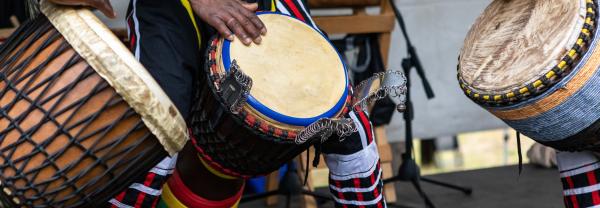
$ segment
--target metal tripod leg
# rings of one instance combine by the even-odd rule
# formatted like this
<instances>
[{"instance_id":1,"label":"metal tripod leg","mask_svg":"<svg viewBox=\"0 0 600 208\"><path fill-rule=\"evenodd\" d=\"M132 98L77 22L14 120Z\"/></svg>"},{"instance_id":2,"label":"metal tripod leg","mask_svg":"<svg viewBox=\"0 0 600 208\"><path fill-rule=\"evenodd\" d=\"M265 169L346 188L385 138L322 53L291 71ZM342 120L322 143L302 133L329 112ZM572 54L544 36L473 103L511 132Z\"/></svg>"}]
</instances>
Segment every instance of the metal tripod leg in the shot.
<instances>
[{"instance_id":1,"label":"metal tripod leg","mask_svg":"<svg viewBox=\"0 0 600 208\"><path fill-rule=\"evenodd\" d=\"M429 198L422 189L419 181L417 180L413 180L411 181L413 185L416 189L419 194L424 200L427 208L435 208L434 204L433 204Z\"/></svg>"},{"instance_id":2,"label":"metal tripod leg","mask_svg":"<svg viewBox=\"0 0 600 208\"><path fill-rule=\"evenodd\" d=\"M460 191L467 195L471 195L472 193L472 188L459 186L452 184L439 181L423 177L421 177L420 180L426 182L436 185L452 189Z\"/></svg>"}]
</instances>

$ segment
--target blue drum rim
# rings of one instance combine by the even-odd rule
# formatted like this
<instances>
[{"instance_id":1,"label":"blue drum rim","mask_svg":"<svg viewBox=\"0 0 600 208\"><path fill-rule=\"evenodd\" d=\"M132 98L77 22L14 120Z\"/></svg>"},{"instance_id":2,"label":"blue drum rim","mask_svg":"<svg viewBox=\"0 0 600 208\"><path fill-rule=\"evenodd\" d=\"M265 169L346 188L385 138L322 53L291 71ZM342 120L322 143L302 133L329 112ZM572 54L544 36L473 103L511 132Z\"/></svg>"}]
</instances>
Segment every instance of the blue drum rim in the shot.
<instances>
[{"instance_id":1,"label":"blue drum rim","mask_svg":"<svg viewBox=\"0 0 600 208\"><path fill-rule=\"evenodd\" d=\"M278 122L286 124L305 127L313 123L322 118L331 118L340 112L346 102L348 94L348 76L345 63L333 45L324 34L302 21L292 16L276 12L257 12L257 15L272 14L287 16L308 26L322 36L330 45L334 50L338 56L339 60L343 64L345 79L345 86L343 94L336 104L329 110L322 114L314 117L302 118L294 117L282 114L271 109L264 105L250 94L247 100L248 104L262 114ZM223 44L223 49L221 53L223 65L226 72L228 72L231 64L230 49L231 41L224 39Z\"/></svg>"}]
</instances>

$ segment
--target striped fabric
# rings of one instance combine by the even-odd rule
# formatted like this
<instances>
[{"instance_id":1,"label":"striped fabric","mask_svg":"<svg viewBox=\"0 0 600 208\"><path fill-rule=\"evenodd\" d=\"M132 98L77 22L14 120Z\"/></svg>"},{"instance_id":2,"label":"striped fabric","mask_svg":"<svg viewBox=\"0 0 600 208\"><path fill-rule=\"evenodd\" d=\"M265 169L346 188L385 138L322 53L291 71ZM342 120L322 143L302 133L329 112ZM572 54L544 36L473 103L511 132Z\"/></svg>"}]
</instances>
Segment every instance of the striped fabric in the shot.
<instances>
[{"instance_id":1,"label":"striped fabric","mask_svg":"<svg viewBox=\"0 0 600 208\"><path fill-rule=\"evenodd\" d=\"M109 201L111 207L126 208L130 208L155 207L157 204L162 192L161 188L173 172L176 160L176 155L174 158L168 157L164 159L147 173L147 174L143 180L131 184L128 189L125 190Z\"/></svg>"},{"instance_id":2,"label":"striped fabric","mask_svg":"<svg viewBox=\"0 0 600 208\"><path fill-rule=\"evenodd\" d=\"M600 182L600 163L593 163L575 170L561 174L561 181L563 185L563 191L565 206L570 208L587 207L592 207L600 204Z\"/></svg>"},{"instance_id":3,"label":"striped fabric","mask_svg":"<svg viewBox=\"0 0 600 208\"><path fill-rule=\"evenodd\" d=\"M386 207L383 191L382 172L376 143L374 141L374 132L366 114L367 113L354 111L349 113L349 117L353 119L358 128L358 132L345 139L341 142L331 139L323 145L323 151L327 165L330 171L329 180L329 188L335 201L335 206L344 208L353 207Z\"/></svg>"},{"instance_id":4,"label":"striped fabric","mask_svg":"<svg viewBox=\"0 0 600 208\"><path fill-rule=\"evenodd\" d=\"M593 154L589 152L583 152L571 153L561 152L557 154L558 165L560 170L560 175L563 188L564 203L566 208L577 208L600 207L600 160Z\"/></svg>"}]
</instances>

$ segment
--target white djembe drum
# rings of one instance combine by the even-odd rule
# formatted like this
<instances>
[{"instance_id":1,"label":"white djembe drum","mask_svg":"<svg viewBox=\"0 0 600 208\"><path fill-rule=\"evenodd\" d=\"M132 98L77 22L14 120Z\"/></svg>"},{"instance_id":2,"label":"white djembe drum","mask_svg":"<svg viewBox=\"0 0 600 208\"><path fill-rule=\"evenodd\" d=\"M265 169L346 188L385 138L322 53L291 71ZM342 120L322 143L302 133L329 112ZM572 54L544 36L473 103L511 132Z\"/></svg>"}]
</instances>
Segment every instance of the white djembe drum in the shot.
<instances>
[{"instance_id":1,"label":"white djembe drum","mask_svg":"<svg viewBox=\"0 0 600 208\"><path fill-rule=\"evenodd\" d=\"M572 151L590 149L599 150L600 133L600 47L597 29L597 2L589 0L494 0L477 20L469 32L459 58L458 77L461 87L468 97L521 133L543 144L562 150Z\"/></svg>"}]
</instances>

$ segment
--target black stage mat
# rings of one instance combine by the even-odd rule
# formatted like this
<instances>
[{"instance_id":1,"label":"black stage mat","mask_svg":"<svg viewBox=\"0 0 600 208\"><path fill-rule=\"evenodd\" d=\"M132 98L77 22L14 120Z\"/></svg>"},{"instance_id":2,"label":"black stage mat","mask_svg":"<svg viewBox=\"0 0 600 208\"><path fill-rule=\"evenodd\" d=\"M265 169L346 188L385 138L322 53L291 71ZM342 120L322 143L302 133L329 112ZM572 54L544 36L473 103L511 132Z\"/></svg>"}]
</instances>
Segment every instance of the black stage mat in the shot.
<instances>
[{"instance_id":1,"label":"black stage mat","mask_svg":"<svg viewBox=\"0 0 600 208\"><path fill-rule=\"evenodd\" d=\"M422 183L424 189L429 195L435 205L439 208L559 208L563 207L560 180L556 169L544 169L535 167L531 165L524 165L523 173L519 176L517 166L510 166L459 172L450 173L428 176L430 178L473 187L474 191L472 196L466 196L460 192L444 188L426 183ZM410 183L405 182L401 182L396 184L398 197L398 204L402 206L389 205L390 208L395 207L405 207L420 208L425 207L421 199ZM258 207L256 208L264 207L264 200L240 205L241 208ZM299 198L295 197L292 200L292 207L302 207L299 203ZM280 196L278 207L285 207L284 202L284 198ZM319 207L333 207L332 203L328 203Z\"/></svg>"}]
</instances>

